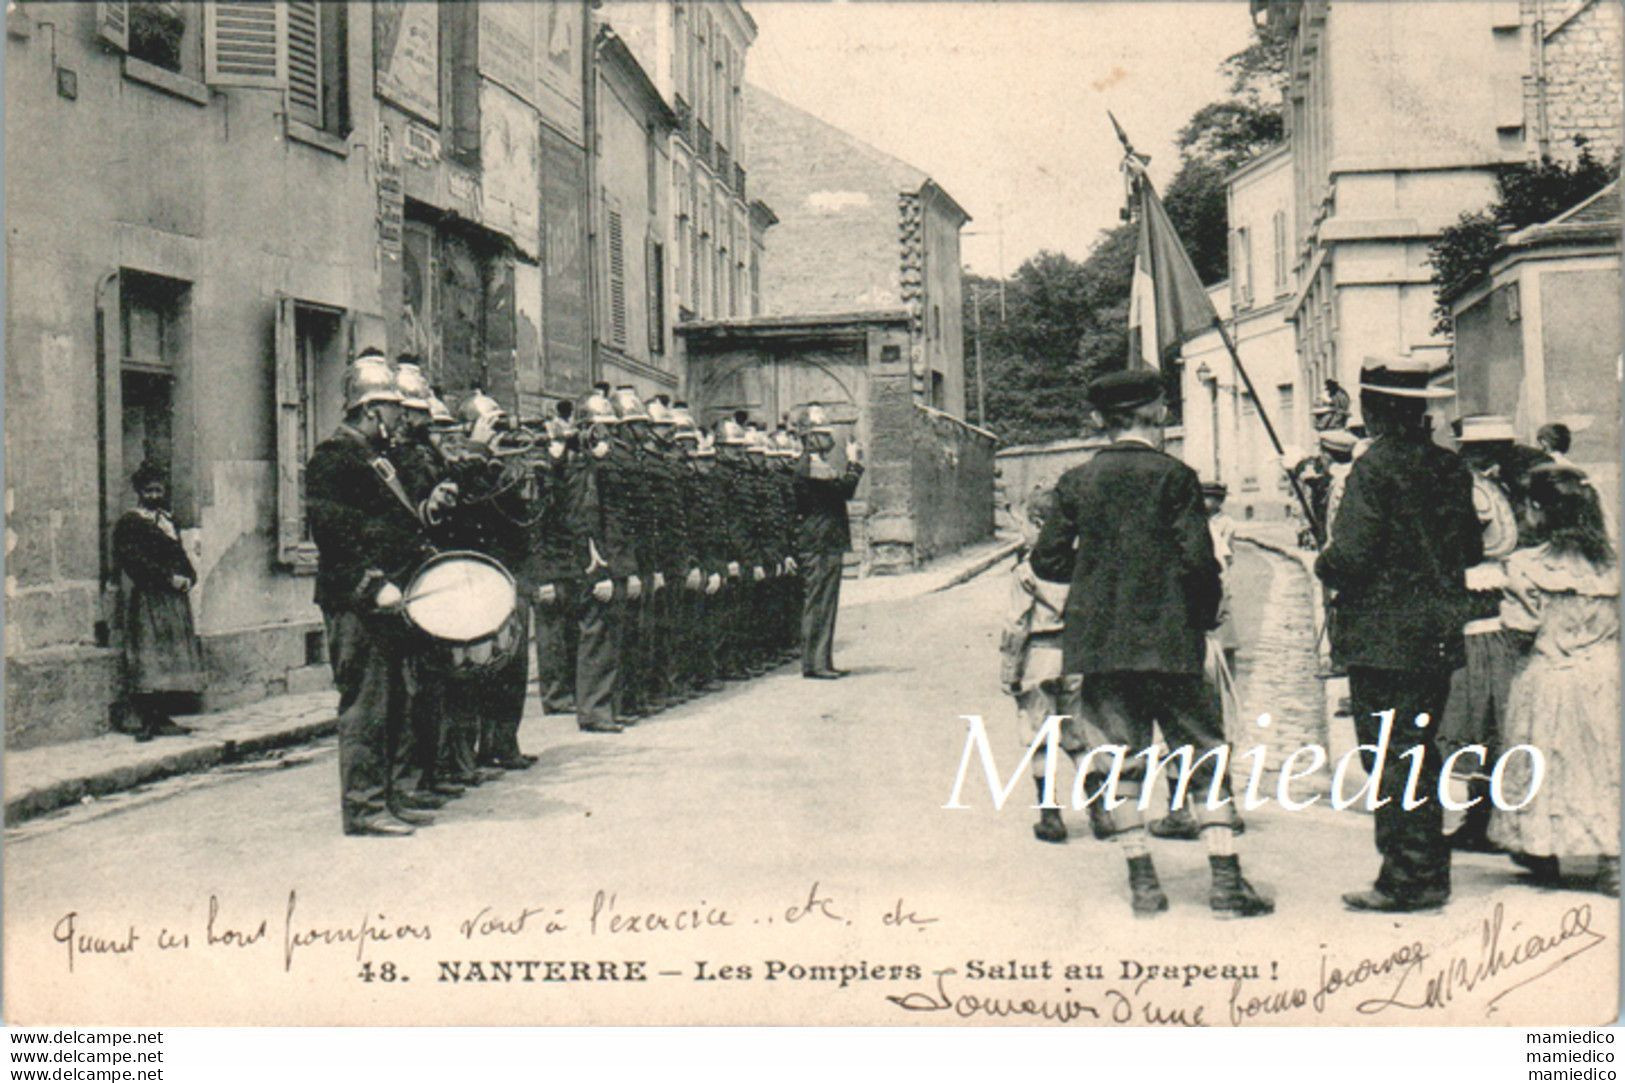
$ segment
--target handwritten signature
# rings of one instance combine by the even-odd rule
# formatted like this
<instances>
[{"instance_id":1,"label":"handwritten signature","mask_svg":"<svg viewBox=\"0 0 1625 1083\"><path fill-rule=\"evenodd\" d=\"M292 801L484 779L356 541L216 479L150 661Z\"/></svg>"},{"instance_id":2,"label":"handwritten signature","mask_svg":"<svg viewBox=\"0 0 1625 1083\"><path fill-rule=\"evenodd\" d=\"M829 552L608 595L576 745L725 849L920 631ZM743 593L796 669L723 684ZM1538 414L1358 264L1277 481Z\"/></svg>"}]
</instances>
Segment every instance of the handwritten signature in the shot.
<instances>
[{"instance_id":1,"label":"handwritten signature","mask_svg":"<svg viewBox=\"0 0 1625 1083\"><path fill-rule=\"evenodd\" d=\"M936 991L916 991L900 995L886 995L885 1000L901 1010L911 1012L950 1012L959 1018L1031 1018L1066 1024L1086 1018L1121 1024L1171 1025L1192 1027L1205 1026L1204 1007L1171 1006L1141 999L1114 988L1105 990L1100 1006L1069 997L1058 999L1027 997L988 997L949 991L947 978L958 973L953 967L934 972Z\"/></svg>"}]
</instances>

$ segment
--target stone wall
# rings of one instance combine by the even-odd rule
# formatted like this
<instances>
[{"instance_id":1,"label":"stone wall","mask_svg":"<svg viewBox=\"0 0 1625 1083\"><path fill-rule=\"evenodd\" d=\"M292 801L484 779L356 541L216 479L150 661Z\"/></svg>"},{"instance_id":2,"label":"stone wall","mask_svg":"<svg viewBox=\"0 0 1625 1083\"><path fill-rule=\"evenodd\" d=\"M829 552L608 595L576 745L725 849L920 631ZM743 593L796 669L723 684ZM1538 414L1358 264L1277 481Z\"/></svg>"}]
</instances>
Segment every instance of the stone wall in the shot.
<instances>
[{"instance_id":1,"label":"stone wall","mask_svg":"<svg viewBox=\"0 0 1625 1083\"><path fill-rule=\"evenodd\" d=\"M1552 156L1569 161L1576 155L1575 137L1583 138L1594 156L1606 162L1621 148L1622 24L1620 4L1607 0L1571 0L1554 12L1552 4L1546 7L1543 39L1532 43L1538 58L1527 85L1526 110L1531 156L1539 156L1538 141L1532 136L1540 131L1539 61L1543 60L1545 72L1545 126Z\"/></svg>"}]
</instances>

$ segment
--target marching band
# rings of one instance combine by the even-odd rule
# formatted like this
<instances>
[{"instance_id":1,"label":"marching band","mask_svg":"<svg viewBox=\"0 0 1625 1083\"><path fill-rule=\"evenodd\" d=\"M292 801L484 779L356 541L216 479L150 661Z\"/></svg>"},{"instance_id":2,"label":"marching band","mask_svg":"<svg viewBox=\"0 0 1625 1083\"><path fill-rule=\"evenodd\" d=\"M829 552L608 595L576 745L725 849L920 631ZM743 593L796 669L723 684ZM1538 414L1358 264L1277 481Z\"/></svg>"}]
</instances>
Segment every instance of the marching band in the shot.
<instances>
[{"instance_id":1,"label":"marching band","mask_svg":"<svg viewBox=\"0 0 1625 1083\"><path fill-rule=\"evenodd\" d=\"M849 538L845 506L862 474L861 448L850 442L842 470L829 464L835 436L819 406L801 408L794 427L770 432L738 414L703 432L684 404L659 395L646 406L631 388L599 384L578 406L562 401L549 419L517 421L477 388L451 413L410 354L394 362L367 350L345 372L345 420L313 451L305 473L310 532L320 554L316 590L340 701L339 732L343 827L349 835L400 836L433 822L433 811L473 787L536 763L517 742L530 680L530 644L534 627L541 703L546 714L574 713L582 732L613 735L662 710L788 662L800 651L806 678L839 678L830 655L841 563Z\"/></svg>"}]
</instances>

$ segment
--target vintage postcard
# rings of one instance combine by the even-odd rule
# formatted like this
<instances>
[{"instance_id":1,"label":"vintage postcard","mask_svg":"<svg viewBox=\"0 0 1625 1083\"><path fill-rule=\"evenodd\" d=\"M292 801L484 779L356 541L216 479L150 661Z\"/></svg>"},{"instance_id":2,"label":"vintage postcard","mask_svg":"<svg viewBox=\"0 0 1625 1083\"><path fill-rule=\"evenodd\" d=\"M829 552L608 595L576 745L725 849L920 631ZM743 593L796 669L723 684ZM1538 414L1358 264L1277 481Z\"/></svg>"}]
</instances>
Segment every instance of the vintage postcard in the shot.
<instances>
[{"instance_id":1,"label":"vintage postcard","mask_svg":"<svg viewBox=\"0 0 1625 1083\"><path fill-rule=\"evenodd\" d=\"M1621 6L1609 0L1257 0L1213 3L377 2L9 2L6 17L4 1008L13 1026L315 1025L1600 1026L1618 1016Z\"/></svg>"}]
</instances>

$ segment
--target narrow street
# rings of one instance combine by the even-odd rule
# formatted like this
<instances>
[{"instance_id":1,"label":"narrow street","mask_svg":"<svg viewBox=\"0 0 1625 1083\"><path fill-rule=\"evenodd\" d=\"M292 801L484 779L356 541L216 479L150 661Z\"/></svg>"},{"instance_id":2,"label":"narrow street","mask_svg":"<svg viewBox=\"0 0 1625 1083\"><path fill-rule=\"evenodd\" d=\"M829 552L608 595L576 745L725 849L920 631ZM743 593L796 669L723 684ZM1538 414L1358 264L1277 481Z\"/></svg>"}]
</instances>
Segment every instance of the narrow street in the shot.
<instances>
[{"instance_id":1,"label":"narrow street","mask_svg":"<svg viewBox=\"0 0 1625 1083\"><path fill-rule=\"evenodd\" d=\"M1112 1022L1111 984L1133 1012L1204 1012L1205 1023L1228 1022L1238 991L1233 977L1144 981L1131 964L1253 966L1242 1001L1320 982L1319 959L1280 944L1318 944L1337 966L1384 958L1413 940L1440 954L1474 949L1497 904L1532 933L1556 927L1576 905L1589 905L1590 925L1611 938L1618 904L1594 895L1523 887L1502 858L1458 856L1455 899L1443 913L1391 918L1345 914L1337 898L1376 871L1368 816L1318 807L1290 814L1275 804L1251 814L1240 844L1250 879L1280 902L1274 918L1218 926L1206 907L1207 867L1200 844L1162 842L1153 847L1173 909L1149 923L1131 920L1120 855L1089 836L1085 812L1066 814L1074 837L1063 847L1035 842L1025 778L1001 813L993 811L974 758L961 811L943 809L965 748L965 714L982 715L1006 776L1019 751L1010 704L997 688L997 640L1008 588L1007 563L965 585L908 602L870 604L842 613L836 661L854 671L842 682L805 682L792 667L669 712L616 737L579 734L568 717L529 717L521 741L542 760L451 803L435 825L406 840L346 838L339 832L335 750L330 743L289 753L281 767L209 774L130 800L112 815L80 810L10 831L6 849L7 957L16 1022L50 1019L71 1002L84 1023L258 1018L262 1023L952 1022L955 1012L904 1012L885 997L936 992L933 971L955 968L953 995L1075 997ZM1297 565L1242 544L1235 577L1244 644L1241 674L1246 709L1310 726L1320 702L1278 702L1283 689L1312 689L1311 628L1275 607L1305 585ZM447 960L646 960L647 991L606 995L602 982L444 987ZM1093 983L964 981L977 960L1098 964ZM917 963L924 979L797 980L787 967L862 962L877 967ZM1501 1000L1505 1020L1579 1019L1546 982ZM1352 993L1254 1023L1354 1020ZM82 1003L75 981L123 975L127 995ZM1481 1022L1488 993L1459 990L1452 1019ZM360 964L387 962L418 985L366 980ZM1566 964L1570 973L1613 966L1612 946ZM1423 1013L1393 1010L1364 1017L1368 1023L1415 1023ZM750 968L744 980L704 980L727 964ZM189 977L222 991L204 1000L188 994ZM675 982L689 982L691 997L670 996Z\"/></svg>"}]
</instances>

